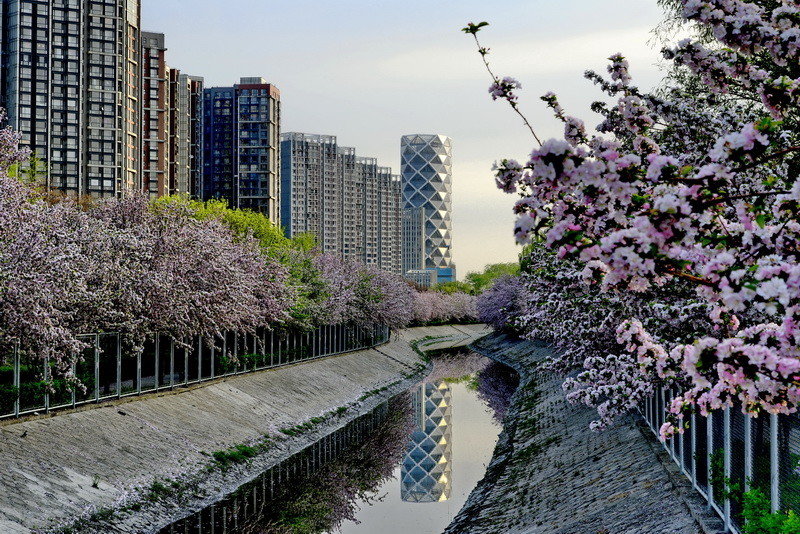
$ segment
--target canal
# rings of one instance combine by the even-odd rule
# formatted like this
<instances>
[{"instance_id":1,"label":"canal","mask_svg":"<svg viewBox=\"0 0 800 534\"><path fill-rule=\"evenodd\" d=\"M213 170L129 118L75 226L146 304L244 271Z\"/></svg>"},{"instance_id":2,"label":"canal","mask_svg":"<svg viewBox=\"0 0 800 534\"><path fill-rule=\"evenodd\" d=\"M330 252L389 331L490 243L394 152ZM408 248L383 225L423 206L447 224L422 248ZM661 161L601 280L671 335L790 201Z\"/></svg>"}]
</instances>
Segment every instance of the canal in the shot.
<instances>
[{"instance_id":1,"label":"canal","mask_svg":"<svg viewBox=\"0 0 800 534\"><path fill-rule=\"evenodd\" d=\"M461 350L433 353L434 371L425 381L329 435L288 460L266 471L219 502L164 529L160 533L335 533L352 534L441 533L455 516L485 471L501 429L501 422L519 379L512 370L475 353Z\"/></svg>"}]
</instances>

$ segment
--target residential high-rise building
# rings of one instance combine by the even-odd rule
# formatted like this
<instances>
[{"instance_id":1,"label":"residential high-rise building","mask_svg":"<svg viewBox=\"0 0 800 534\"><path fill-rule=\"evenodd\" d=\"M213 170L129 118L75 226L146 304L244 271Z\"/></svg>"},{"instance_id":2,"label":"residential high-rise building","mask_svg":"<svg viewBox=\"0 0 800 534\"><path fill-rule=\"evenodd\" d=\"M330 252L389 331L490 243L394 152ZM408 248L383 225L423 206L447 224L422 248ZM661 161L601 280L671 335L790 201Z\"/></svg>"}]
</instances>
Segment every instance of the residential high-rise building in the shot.
<instances>
[{"instance_id":1,"label":"residential high-rise building","mask_svg":"<svg viewBox=\"0 0 800 534\"><path fill-rule=\"evenodd\" d=\"M173 69L175 80L172 84L175 104L172 117L173 145L171 177L171 181L176 189L181 192L186 191L191 197L198 198L202 197L203 115L203 97L204 81L202 77L183 74Z\"/></svg>"},{"instance_id":2,"label":"residential high-rise building","mask_svg":"<svg viewBox=\"0 0 800 534\"><path fill-rule=\"evenodd\" d=\"M442 135L429 135L415 134L403 136L401 142L401 169L404 205L404 210L411 210L405 221L403 243L407 255L404 259L403 271L436 269L439 283L456 280L455 267L452 261L452 148L450 138ZM418 212L412 211L421 209L423 213L423 261L417 262L418 240L420 236L417 225Z\"/></svg>"},{"instance_id":3,"label":"residential high-rise building","mask_svg":"<svg viewBox=\"0 0 800 534\"><path fill-rule=\"evenodd\" d=\"M209 88L204 91L204 153L203 198L226 198L234 207L247 208L261 212L276 224L280 222L280 149L279 145L280 127L280 91L273 85L269 84L262 78L245 78L234 86Z\"/></svg>"},{"instance_id":4,"label":"residential high-rise building","mask_svg":"<svg viewBox=\"0 0 800 534\"><path fill-rule=\"evenodd\" d=\"M342 197L340 193L342 185L340 169L339 150L335 136L298 133L284 133L281 137L281 224L289 237L309 232L316 236L318 245L323 252L338 254L342 247Z\"/></svg>"},{"instance_id":5,"label":"residential high-rise building","mask_svg":"<svg viewBox=\"0 0 800 534\"><path fill-rule=\"evenodd\" d=\"M128 190L141 189L143 184L141 172L141 58L140 1L135 0L2 0L2 67L0 71L0 105L7 110L7 123L22 134L22 145L30 147L47 168L40 179L44 184L73 195L89 194L100 197L121 196Z\"/></svg>"},{"instance_id":6,"label":"residential high-rise building","mask_svg":"<svg viewBox=\"0 0 800 534\"><path fill-rule=\"evenodd\" d=\"M395 273L401 273L400 180L389 168L378 165L377 159L357 156L354 147L339 147L335 136L298 133L286 133L281 136L281 161L282 225L289 237L308 232L315 234L321 249L345 259L358 261Z\"/></svg>"},{"instance_id":7,"label":"residential high-rise building","mask_svg":"<svg viewBox=\"0 0 800 534\"><path fill-rule=\"evenodd\" d=\"M410 271L423 270L425 263L425 207L407 207L402 210L402 271L404 275Z\"/></svg>"},{"instance_id":8,"label":"residential high-rise building","mask_svg":"<svg viewBox=\"0 0 800 534\"><path fill-rule=\"evenodd\" d=\"M143 139L142 164L143 188L153 197L162 196L170 193L169 174L169 140L170 70L166 62L165 35L160 33L142 32L142 65L143 95L142 99L143 119Z\"/></svg>"},{"instance_id":9,"label":"residential high-rise building","mask_svg":"<svg viewBox=\"0 0 800 534\"><path fill-rule=\"evenodd\" d=\"M185 75L177 69L169 67L166 61L165 35L160 33L142 32L142 72L143 88L142 101L143 115L142 150L143 188L154 197L176 194L198 196L199 172L202 159L202 100L203 78Z\"/></svg>"}]
</instances>

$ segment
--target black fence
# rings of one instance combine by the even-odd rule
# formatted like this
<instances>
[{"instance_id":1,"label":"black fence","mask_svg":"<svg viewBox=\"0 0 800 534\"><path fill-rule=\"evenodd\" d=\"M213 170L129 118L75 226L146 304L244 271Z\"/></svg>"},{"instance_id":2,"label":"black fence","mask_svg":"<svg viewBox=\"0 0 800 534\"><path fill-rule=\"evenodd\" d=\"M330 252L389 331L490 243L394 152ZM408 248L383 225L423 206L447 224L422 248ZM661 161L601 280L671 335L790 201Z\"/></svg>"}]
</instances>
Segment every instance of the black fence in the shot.
<instances>
[{"instance_id":1,"label":"black fence","mask_svg":"<svg viewBox=\"0 0 800 534\"><path fill-rule=\"evenodd\" d=\"M52 362L27 361L16 347L10 355L0 356L0 418L18 417L159 391L172 389L228 376L256 371L368 348L385 343L389 340L389 328L382 325L364 327L352 325L326 325L310 331L278 331L261 329L254 334L227 333L211 344L198 337L183 345L164 335L153 336L139 352L127 348L118 333L87 334L79 337L87 346L77 358L67 373L52 373Z\"/></svg>"}]
</instances>

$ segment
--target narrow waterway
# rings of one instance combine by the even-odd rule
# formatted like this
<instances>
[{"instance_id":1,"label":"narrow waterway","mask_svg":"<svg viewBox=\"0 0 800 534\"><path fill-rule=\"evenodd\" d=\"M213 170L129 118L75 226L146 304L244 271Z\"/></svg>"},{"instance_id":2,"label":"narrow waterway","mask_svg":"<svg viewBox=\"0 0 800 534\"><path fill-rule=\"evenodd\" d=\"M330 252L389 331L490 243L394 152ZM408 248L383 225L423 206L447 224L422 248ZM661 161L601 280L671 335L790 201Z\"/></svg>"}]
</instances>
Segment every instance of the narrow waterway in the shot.
<instances>
[{"instance_id":1,"label":"narrow waterway","mask_svg":"<svg viewBox=\"0 0 800 534\"><path fill-rule=\"evenodd\" d=\"M459 351L438 353L434 357L434 372L427 380L328 436L282 464L267 471L220 502L161 531L165 533L212 532L250 533L304 533L341 532L345 534L441 533L461 508L473 488L482 477L492 454L510 398L518 383L518 378L512 370L471 352Z\"/></svg>"}]
</instances>

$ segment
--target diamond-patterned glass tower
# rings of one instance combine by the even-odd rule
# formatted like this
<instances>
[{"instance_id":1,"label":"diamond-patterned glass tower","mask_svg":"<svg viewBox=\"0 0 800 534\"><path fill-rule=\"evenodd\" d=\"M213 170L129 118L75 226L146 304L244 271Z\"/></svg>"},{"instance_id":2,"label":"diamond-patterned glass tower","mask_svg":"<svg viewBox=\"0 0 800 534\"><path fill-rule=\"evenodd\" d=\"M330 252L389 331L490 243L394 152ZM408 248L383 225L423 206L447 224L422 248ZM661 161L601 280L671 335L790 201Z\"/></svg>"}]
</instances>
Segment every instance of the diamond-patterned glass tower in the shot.
<instances>
[{"instance_id":1,"label":"diamond-patterned glass tower","mask_svg":"<svg viewBox=\"0 0 800 534\"><path fill-rule=\"evenodd\" d=\"M452 155L451 138L441 135L431 135L416 134L403 136L401 142L401 170L403 187L404 209L424 208L424 255L423 264L416 269L449 269L453 267L451 251L452 241L452 221L451 217L452 201Z\"/></svg>"},{"instance_id":2,"label":"diamond-patterned glass tower","mask_svg":"<svg viewBox=\"0 0 800 534\"><path fill-rule=\"evenodd\" d=\"M451 393L449 385L443 381L432 383L424 383L413 392L412 401L414 405L417 427L414 431L401 467L401 499L406 502L440 502L449 499L451 492L451 470L452 454L451 431Z\"/></svg>"}]
</instances>

